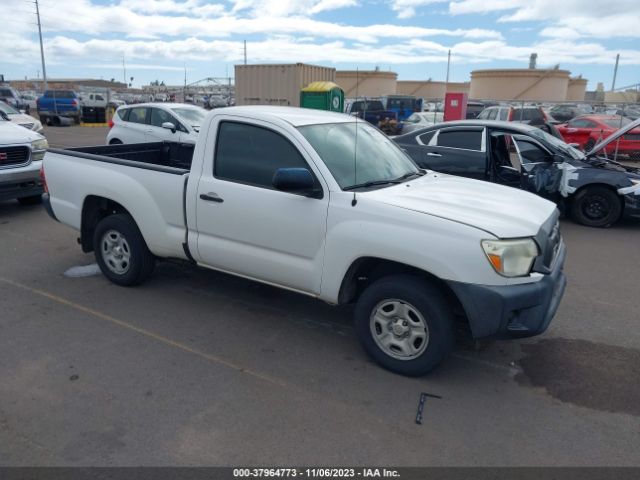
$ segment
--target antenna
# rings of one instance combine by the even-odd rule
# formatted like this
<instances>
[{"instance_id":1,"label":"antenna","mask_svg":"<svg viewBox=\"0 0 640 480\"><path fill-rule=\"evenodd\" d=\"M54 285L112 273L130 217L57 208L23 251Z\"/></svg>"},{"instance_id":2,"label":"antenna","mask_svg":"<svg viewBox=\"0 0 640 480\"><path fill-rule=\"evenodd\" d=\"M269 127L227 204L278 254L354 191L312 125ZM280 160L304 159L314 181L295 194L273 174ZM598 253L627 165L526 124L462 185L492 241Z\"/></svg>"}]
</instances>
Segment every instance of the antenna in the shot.
<instances>
[{"instance_id":1,"label":"antenna","mask_svg":"<svg viewBox=\"0 0 640 480\"><path fill-rule=\"evenodd\" d=\"M356 123L355 128L354 151L354 185L358 184L357 183L357 150L358 128L358 113L357 111L355 117ZM359 74L359 69L360 68L356 67L356 98L355 102L359 101L358 100L358 96ZM357 202L355 189L353 193L353 198L351 203L352 207L356 207Z\"/></svg>"}]
</instances>

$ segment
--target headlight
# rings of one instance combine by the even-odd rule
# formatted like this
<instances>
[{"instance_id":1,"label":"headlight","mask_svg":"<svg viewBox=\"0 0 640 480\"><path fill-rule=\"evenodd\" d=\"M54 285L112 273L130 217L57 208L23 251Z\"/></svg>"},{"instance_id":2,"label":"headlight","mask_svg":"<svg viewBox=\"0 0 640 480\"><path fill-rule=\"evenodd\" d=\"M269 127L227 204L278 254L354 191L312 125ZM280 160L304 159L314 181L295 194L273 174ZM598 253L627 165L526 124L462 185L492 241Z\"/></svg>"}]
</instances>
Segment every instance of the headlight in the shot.
<instances>
[{"instance_id":1,"label":"headlight","mask_svg":"<svg viewBox=\"0 0 640 480\"><path fill-rule=\"evenodd\" d=\"M43 160L46 149L48 149L48 143L46 139L34 140L31 144L32 152L32 161L38 161Z\"/></svg>"},{"instance_id":2,"label":"headlight","mask_svg":"<svg viewBox=\"0 0 640 480\"><path fill-rule=\"evenodd\" d=\"M514 277L528 275L535 259L539 253L537 245L534 240L530 238L525 239L503 240L482 240L482 247L491 265L498 274L508 277Z\"/></svg>"}]
</instances>

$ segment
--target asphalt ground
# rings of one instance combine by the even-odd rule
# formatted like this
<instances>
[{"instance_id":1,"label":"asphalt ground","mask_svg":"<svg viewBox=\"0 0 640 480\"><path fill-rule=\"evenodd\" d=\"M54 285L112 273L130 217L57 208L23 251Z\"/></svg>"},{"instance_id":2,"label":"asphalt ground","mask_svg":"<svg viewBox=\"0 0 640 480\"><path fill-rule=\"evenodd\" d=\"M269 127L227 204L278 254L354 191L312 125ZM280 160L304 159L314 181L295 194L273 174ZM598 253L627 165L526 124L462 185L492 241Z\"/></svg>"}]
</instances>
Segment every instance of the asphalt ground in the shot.
<instances>
[{"instance_id":1,"label":"asphalt ground","mask_svg":"<svg viewBox=\"0 0 640 480\"><path fill-rule=\"evenodd\" d=\"M568 247L566 270L570 282L557 315L546 334L527 340L458 345L446 363L429 376L410 379L384 371L367 359L352 332L350 307L335 307L286 291L175 262L160 262L151 280L137 288L118 288L88 266L80 277L69 276L69 268L94 264L93 254L83 254L76 242L77 233L49 218L41 206L25 207L13 201L0 203L0 465L105 466L221 465L540 466L640 466L640 327L638 273L640 265L640 223L627 222L606 230L590 229L565 220L561 228ZM48 127L45 132L52 146L103 144L106 128ZM427 399L422 426L414 422L421 391L441 396Z\"/></svg>"}]
</instances>

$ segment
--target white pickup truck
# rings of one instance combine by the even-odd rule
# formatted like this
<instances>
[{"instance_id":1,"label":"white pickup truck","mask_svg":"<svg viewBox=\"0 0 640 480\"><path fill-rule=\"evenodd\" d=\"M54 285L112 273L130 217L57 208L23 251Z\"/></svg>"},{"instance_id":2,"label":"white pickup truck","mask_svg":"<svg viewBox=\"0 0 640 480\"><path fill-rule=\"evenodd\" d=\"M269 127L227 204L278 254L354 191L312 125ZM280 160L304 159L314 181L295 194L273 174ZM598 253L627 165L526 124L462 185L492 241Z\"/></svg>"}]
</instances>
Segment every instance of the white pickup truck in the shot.
<instances>
[{"instance_id":1,"label":"white pickup truck","mask_svg":"<svg viewBox=\"0 0 640 480\"><path fill-rule=\"evenodd\" d=\"M304 109L248 106L213 110L206 118L195 145L165 142L48 150L44 161L45 205L51 217L80 231L80 242L85 252L93 251L104 275L119 285L136 285L151 274L156 258L176 258L319 298L332 304L355 303L355 330L366 351L385 368L407 375L424 375L440 363L451 349L460 324L475 337L527 337L544 332L559 306L567 281L562 271L566 250L559 232L558 211L552 202L516 189L419 169L409 157L375 127L348 115Z\"/></svg>"}]
</instances>

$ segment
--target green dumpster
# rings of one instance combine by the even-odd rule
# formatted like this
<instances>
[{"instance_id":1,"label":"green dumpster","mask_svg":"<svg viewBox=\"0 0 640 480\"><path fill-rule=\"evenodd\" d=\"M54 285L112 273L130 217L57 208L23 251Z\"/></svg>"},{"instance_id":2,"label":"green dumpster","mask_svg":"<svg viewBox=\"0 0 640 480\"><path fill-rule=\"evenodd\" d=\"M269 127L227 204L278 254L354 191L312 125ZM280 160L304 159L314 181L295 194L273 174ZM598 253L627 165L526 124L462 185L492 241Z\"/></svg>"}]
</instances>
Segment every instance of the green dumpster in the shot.
<instances>
[{"instance_id":1,"label":"green dumpster","mask_svg":"<svg viewBox=\"0 0 640 480\"><path fill-rule=\"evenodd\" d=\"M300 106L306 108L332 111L343 112L344 108L344 92L339 86L332 82L326 81L319 81L311 83L300 91Z\"/></svg>"}]
</instances>

